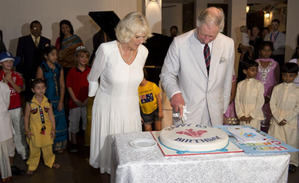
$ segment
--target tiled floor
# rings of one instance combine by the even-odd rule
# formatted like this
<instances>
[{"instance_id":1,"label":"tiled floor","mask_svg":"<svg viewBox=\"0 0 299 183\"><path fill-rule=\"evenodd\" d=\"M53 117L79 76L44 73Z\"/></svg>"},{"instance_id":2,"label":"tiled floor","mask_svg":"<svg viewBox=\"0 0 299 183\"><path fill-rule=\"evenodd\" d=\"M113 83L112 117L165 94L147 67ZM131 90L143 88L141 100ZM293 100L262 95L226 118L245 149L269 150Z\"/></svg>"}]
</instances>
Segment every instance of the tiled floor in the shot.
<instances>
[{"instance_id":1,"label":"tiled floor","mask_svg":"<svg viewBox=\"0 0 299 183\"><path fill-rule=\"evenodd\" d=\"M109 183L109 175L102 175L99 173L99 169L94 169L89 166L87 156L88 158L88 149L83 148L77 153L73 153L65 152L61 154L56 155L57 161L62 166L58 169L51 169L43 165L43 163L41 162L36 172L31 176L26 175L17 176L13 177L13 183L95 183L93 182L102 183ZM16 162L17 166L23 169L26 169L25 164L21 159L17 158Z\"/></svg>"}]
</instances>

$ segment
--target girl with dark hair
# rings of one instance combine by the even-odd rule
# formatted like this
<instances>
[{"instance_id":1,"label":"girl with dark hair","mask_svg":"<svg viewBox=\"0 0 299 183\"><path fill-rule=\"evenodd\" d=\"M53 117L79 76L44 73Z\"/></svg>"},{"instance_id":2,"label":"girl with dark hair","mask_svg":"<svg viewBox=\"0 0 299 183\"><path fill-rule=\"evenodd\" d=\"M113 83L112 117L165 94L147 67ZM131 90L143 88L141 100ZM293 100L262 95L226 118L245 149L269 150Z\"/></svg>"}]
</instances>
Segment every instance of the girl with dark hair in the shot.
<instances>
[{"instance_id":1,"label":"girl with dark hair","mask_svg":"<svg viewBox=\"0 0 299 183\"><path fill-rule=\"evenodd\" d=\"M66 149L67 141L67 127L64 109L64 97L65 91L64 72L60 64L57 63L57 52L55 46L50 46L45 48L44 52L44 56L45 60L38 68L36 77L45 80L47 87L45 95L48 98L52 105L54 114L55 116L56 130L54 142L54 151L61 152Z\"/></svg>"},{"instance_id":2,"label":"girl with dark hair","mask_svg":"<svg viewBox=\"0 0 299 183\"><path fill-rule=\"evenodd\" d=\"M59 52L58 56L58 60L60 64L64 67L66 73L70 68L71 68L76 66L74 58L74 54L77 47L83 45L83 43L80 37L75 34L74 35L74 30L72 25L70 21L66 20L62 20L60 23L60 37L57 38L56 43L56 47Z\"/></svg>"},{"instance_id":3,"label":"girl with dark hair","mask_svg":"<svg viewBox=\"0 0 299 183\"><path fill-rule=\"evenodd\" d=\"M272 42L268 41L264 41L263 43L262 41L259 51L259 58L255 60L258 64L258 73L256 79L261 81L264 85L264 91L265 103L262 109L266 118L262 123L261 125L261 129L266 132L268 132L267 131L269 127L269 123L272 116L269 103L272 92L273 87L279 82L279 66L278 62L271 58L273 50L273 46Z\"/></svg>"}]
</instances>

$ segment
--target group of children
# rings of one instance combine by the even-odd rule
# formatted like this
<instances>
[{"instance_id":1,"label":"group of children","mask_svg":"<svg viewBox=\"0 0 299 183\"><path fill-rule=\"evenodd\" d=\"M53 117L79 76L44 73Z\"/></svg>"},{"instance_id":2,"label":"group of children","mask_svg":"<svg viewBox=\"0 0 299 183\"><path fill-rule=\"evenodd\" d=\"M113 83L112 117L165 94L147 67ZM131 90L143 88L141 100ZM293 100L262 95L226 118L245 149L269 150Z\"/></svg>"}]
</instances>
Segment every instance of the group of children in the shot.
<instances>
[{"instance_id":1,"label":"group of children","mask_svg":"<svg viewBox=\"0 0 299 183\"><path fill-rule=\"evenodd\" d=\"M91 128L87 121L88 87L87 77L90 71L88 64L90 53L82 46L78 47L75 54L76 67L68 71L65 83L63 68L57 62L57 52L55 47L49 46L44 49L44 61L37 70L37 78L32 83L31 88L34 95L31 101L26 102L23 124L21 93L24 89L24 83L21 75L13 70L14 57L6 52L0 53L0 64L2 68L0 72L0 142L0 154L1 160L0 165L2 181L10 180L15 148L24 160L27 159L26 143L22 141L25 134L30 153L27 162L28 168L27 173L31 174L37 169L42 151L45 165L51 168L60 168L59 164L55 162L55 155L52 151L61 152L66 148L67 137L70 136L71 151L76 153L76 135L79 131L79 123L82 118L83 129ZM298 63L286 63L281 69L283 83L276 85L279 81L279 66L276 61L270 58L273 50L271 43L265 41L260 48L260 58L255 61L250 60L242 63L242 72L246 75L246 79L238 83L235 98L231 103L241 125L249 125L257 129L261 129L265 123L270 123L269 134L295 147L298 143L298 127L297 116L299 112L299 88L292 82L297 78L298 68ZM155 83L148 81L144 78L140 85L138 90L140 102L141 114L146 131L151 131L153 123L156 130L161 130L162 108L162 102L159 88ZM65 86L70 96L69 105L69 130L66 123L64 107ZM298 164L298 153L291 153L290 170L295 171Z\"/></svg>"},{"instance_id":2,"label":"group of children","mask_svg":"<svg viewBox=\"0 0 299 183\"><path fill-rule=\"evenodd\" d=\"M23 114L21 92L24 91L24 84L22 76L14 70L13 66L15 59L10 53L4 52L0 54L0 103L1 107L0 112L0 158L1 156L0 166L2 181L6 182L11 179L13 167L13 160L15 148L24 161L28 158L27 163L28 167L27 174L32 174L37 169L42 151L44 164L51 168L60 168L59 164L55 162L55 155L52 151L59 152L63 152L66 147L67 138L69 135L73 152L76 152L76 135L79 130L79 123L82 118L83 129L86 129L87 117L86 110L87 106L88 90L88 85L87 76L91 68L87 66L89 59L89 53L85 47L81 46L76 49L75 58L77 66L73 68L67 73L66 86L70 96L69 105L69 131L67 128L66 118L64 110L64 105L65 85L63 69L57 62L57 52L55 46L49 46L44 49L44 62L38 67L36 79L31 82L31 89L34 95L31 100L26 102L24 116ZM29 147L29 157L27 154L27 143Z\"/></svg>"},{"instance_id":3,"label":"group of children","mask_svg":"<svg viewBox=\"0 0 299 183\"><path fill-rule=\"evenodd\" d=\"M234 110L235 108L236 117L241 125L248 125L257 129L267 132L272 136L298 149L299 138L298 133L298 122L297 118L299 113L299 89L293 81L297 78L298 70L298 63L285 63L280 70L277 62L270 57L272 52L272 44L268 42L263 42L260 51L260 58L254 61L250 60L240 63L242 71L246 76L246 78L238 83L237 86L234 104L232 101L231 105L235 105ZM295 172L298 165L298 153L291 153L290 167L289 168L290 172ZM282 76L282 83L278 85L280 77L279 72ZM269 130L266 128L269 123Z\"/></svg>"},{"instance_id":4,"label":"group of children","mask_svg":"<svg viewBox=\"0 0 299 183\"><path fill-rule=\"evenodd\" d=\"M0 137L1 151L0 149L1 160L0 165L2 180L7 181L12 177L11 166L16 146L17 151L21 156L24 161L28 158L27 163L28 166L27 174L32 174L37 169L42 151L44 164L51 168L60 168L59 164L55 162L55 155L53 152L61 152L65 149L68 135L71 143L70 152L77 152L77 141L76 134L79 132L80 118L84 124L82 124L83 130L90 128L91 124L87 122L88 117L87 112L88 101L88 84L87 77L90 71L88 66L89 58L89 53L85 47L79 46L76 50L75 55L76 67L69 70L65 82L63 69L57 62L57 49L53 46L49 46L44 49L44 60L38 68L37 71L36 79L31 82L31 89L34 95L31 100L26 102L24 116L22 113L22 102L21 93L25 88L22 76L14 70L13 66L15 58L11 56L7 51L0 54L0 61L2 70L0 72L0 83L1 95L0 102L1 106ZM161 120L163 116L161 105L160 88L154 83L144 79L140 85L139 89L141 113L146 132L152 130L152 124L155 124L155 130L161 130ZM68 101L69 113L69 127L67 130L67 125L65 117L64 104L65 86L71 99ZM26 148L28 143L30 153L28 157ZM27 142L23 142L25 138Z\"/></svg>"}]
</instances>

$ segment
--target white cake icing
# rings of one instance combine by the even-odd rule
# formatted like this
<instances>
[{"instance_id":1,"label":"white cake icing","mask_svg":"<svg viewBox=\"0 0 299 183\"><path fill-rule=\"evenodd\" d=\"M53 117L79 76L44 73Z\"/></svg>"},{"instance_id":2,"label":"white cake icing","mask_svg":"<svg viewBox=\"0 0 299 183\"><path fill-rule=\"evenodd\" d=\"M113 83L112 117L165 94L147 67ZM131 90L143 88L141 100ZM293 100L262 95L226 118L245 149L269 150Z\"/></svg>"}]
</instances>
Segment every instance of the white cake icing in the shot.
<instances>
[{"instance_id":1,"label":"white cake icing","mask_svg":"<svg viewBox=\"0 0 299 183\"><path fill-rule=\"evenodd\" d=\"M161 131L160 136L160 141L167 147L172 148L179 151L212 151L222 149L227 146L229 138L227 134L222 130L217 128L207 127L196 124L180 124L182 125L173 126L165 128Z\"/></svg>"}]
</instances>

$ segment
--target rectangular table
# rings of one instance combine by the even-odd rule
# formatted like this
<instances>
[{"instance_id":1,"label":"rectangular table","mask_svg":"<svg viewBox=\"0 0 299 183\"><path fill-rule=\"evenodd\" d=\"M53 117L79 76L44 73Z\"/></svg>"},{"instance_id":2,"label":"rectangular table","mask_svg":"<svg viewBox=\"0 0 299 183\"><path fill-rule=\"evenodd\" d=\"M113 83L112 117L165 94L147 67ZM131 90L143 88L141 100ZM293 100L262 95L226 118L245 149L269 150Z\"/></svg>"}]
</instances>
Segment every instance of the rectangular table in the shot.
<instances>
[{"instance_id":1,"label":"rectangular table","mask_svg":"<svg viewBox=\"0 0 299 183\"><path fill-rule=\"evenodd\" d=\"M112 158L113 166L111 176L112 182L123 183L271 183L280 183L287 182L288 174L288 167L290 156L288 153L265 155L248 155L244 153L208 155L181 156L175 157L164 157L158 146L156 146L142 150L143 149L136 149L130 146L129 142L138 138L153 138L149 132L140 132L136 133L120 134L115 136L115 140L113 144L113 153Z\"/></svg>"}]
</instances>

